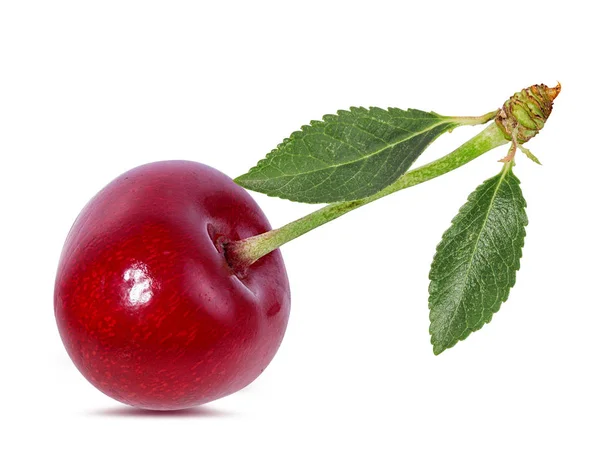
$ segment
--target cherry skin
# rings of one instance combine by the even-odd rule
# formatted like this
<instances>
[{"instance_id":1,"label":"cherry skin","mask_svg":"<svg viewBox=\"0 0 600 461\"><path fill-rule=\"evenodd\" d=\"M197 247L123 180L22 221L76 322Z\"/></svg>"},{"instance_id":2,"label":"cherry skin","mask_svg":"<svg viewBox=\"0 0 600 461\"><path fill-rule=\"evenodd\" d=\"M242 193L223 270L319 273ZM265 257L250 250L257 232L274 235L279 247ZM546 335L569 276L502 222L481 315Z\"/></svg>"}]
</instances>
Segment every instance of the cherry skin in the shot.
<instances>
[{"instance_id":1,"label":"cherry skin","mask_svg":"<svg viewBox=\"0 0 600 461\"><path fill-rule=\"evenodd\" d=\"M175 410L202 404L240 390L256 379L273 358L283 338L289 316L290 298L288 281L282 257L278 250L266 255L243 272L233 270L224 256L223 244L271 230L267 219L249 194L225 175L205 165L186 161L166 161L140 166L118 177L95 196L80 213L66 240L58 267L54 297L55 315L62 340L72 360L83 375L102 392L126 404L148 409Z\"/></svg>"}]
</instances>

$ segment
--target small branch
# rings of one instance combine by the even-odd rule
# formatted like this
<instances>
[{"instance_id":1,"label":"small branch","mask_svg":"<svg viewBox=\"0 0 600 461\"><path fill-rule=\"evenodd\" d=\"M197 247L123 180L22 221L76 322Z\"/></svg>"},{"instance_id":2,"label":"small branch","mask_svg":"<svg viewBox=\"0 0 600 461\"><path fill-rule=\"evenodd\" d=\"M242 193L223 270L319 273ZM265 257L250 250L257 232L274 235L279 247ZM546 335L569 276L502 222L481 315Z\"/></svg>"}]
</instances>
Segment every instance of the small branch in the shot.
<instances>
[{"instance_id":1,"label":"small branch","mask_svg":"<svg viewBox=\"0 0 600 461\"><path fill-rule=\"evenodd\" d=\"M281 227L246 239L225 244L225 253L230 266L239 273L243 273L245 269L262 257L286 243L310 231L351 211L400 190L417 185L435 178L460 167L492 149L508 142L498 124L494 123L449 154L437 160L408 172L393 183L376 194L359 200L330 204L306 216ZM492 119L497 115L496 111L483 116Z\"/></svg>"}]
</instances>

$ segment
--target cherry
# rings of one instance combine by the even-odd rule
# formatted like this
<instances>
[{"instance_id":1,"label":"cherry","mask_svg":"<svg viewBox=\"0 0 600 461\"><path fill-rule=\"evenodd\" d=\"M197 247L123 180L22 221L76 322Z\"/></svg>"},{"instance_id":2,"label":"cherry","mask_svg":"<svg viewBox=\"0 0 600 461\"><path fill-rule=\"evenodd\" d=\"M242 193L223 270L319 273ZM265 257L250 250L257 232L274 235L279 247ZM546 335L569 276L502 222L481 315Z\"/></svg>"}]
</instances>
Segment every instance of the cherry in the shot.
<instances>
[{"instance_id":1,"label":"cherry","mask_svg":"<svg viewBox=\"0 0 600 461\"><path fill-rule=\"evenodd\" d=\"M222 397L241 389L256 379L273 358L282 340L289 316L290 296L286 270L279 250L272 251L243 271L233 269L227 261L223 245L271 230L267 219L249 194L225 175L205 165L186 161L166 161L140 166L120 176L98 193L84 208L69 233L60 259L55 286L55 315L62 340L72 360L83 375L101 391L119 401L142 408L164 410L183 409Z\"/></svg>"}]
</instances>

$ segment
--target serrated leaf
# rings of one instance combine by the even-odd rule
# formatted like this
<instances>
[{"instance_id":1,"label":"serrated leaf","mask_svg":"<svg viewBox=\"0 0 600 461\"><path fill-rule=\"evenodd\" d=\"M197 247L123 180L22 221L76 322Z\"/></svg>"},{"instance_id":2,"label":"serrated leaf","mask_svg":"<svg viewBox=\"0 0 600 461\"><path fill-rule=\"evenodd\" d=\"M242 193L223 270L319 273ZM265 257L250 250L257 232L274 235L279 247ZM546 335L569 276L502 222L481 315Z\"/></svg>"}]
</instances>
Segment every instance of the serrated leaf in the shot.
<instances>
[{"instance_id":1,"label":"serrated leaf","mask_svg":"<svg viewBox=\"0 0 600 461\"><path fill-rule=\"evenodd\" d=\"M386 187L405 173L427 146L441 134L461 124L456 119L414 109L404 110L391 108L387 110L376 108L352 108L348 111L339 111L337 115L326 115L322 121L314 121L286 139L247 173L237 178L236 182L247 189L299 202L316 203L329 203L360 199L371 195Z\"/></svg>"},{"instance_id":2,"label":"serrated leaf","mask_svg":"<svg viewBox=\"0 0 600 461\"><path fill-rule=\"evenodd\" d=\"M500 174L487 180L473 192L452 222L451 226L444 234L436 252L430 271L429 297L431 342L436 355L455 344L491 321L493 314L499 310L501 303L507 300L510 288L514 286L525 237L525 227L528 221L525 211L526 204L520 188L520 182L513 173L510 165L506 165Z\"/></svg>"}]
</instances>

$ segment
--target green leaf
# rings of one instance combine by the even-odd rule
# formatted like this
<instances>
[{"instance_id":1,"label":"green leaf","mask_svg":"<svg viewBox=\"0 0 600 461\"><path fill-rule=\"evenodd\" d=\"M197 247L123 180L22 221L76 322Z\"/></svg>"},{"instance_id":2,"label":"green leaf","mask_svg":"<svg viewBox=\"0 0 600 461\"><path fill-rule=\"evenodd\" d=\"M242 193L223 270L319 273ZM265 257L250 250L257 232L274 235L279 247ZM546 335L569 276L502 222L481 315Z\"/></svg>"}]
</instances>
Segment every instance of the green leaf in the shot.
<instances>
[{"instance_id":1,"label":"green leaf","mask_svg":"<svg viewBox=\"0 0 600 461\"><path fill-rule=\"evenodd\" d=\"M240 185L248 189L299 202L316 203L329 203L359 199L372 195L389 185L405 173L427 146L441 134L460 125L460 120L414 109L404 110L392 108L385 110L377 108L353 108L348 111L339 111L337 115L325 115L322 121L314 121L286 139L247 173L234 180Z\"/></svg>"},{"instance_id":2,"label":"green leaf","mask_svg":"<svg viewBox=\"0 0 600 461\"><path fill-rule=\"evenodd\" d=\"M511 165L507 164L499 175L487 180L473 192L452 222L451 227L445 232L439 245L431 267L429 292L430 324L431 344L436 355L453 346L458 342L491 321L493 314L499 310L501 303L507 300L510 288L514 286L525 237L525 227L528 221L525 211L526 204L519 186L520 182L512 172Z\"/></svg>"}]
</instances>

